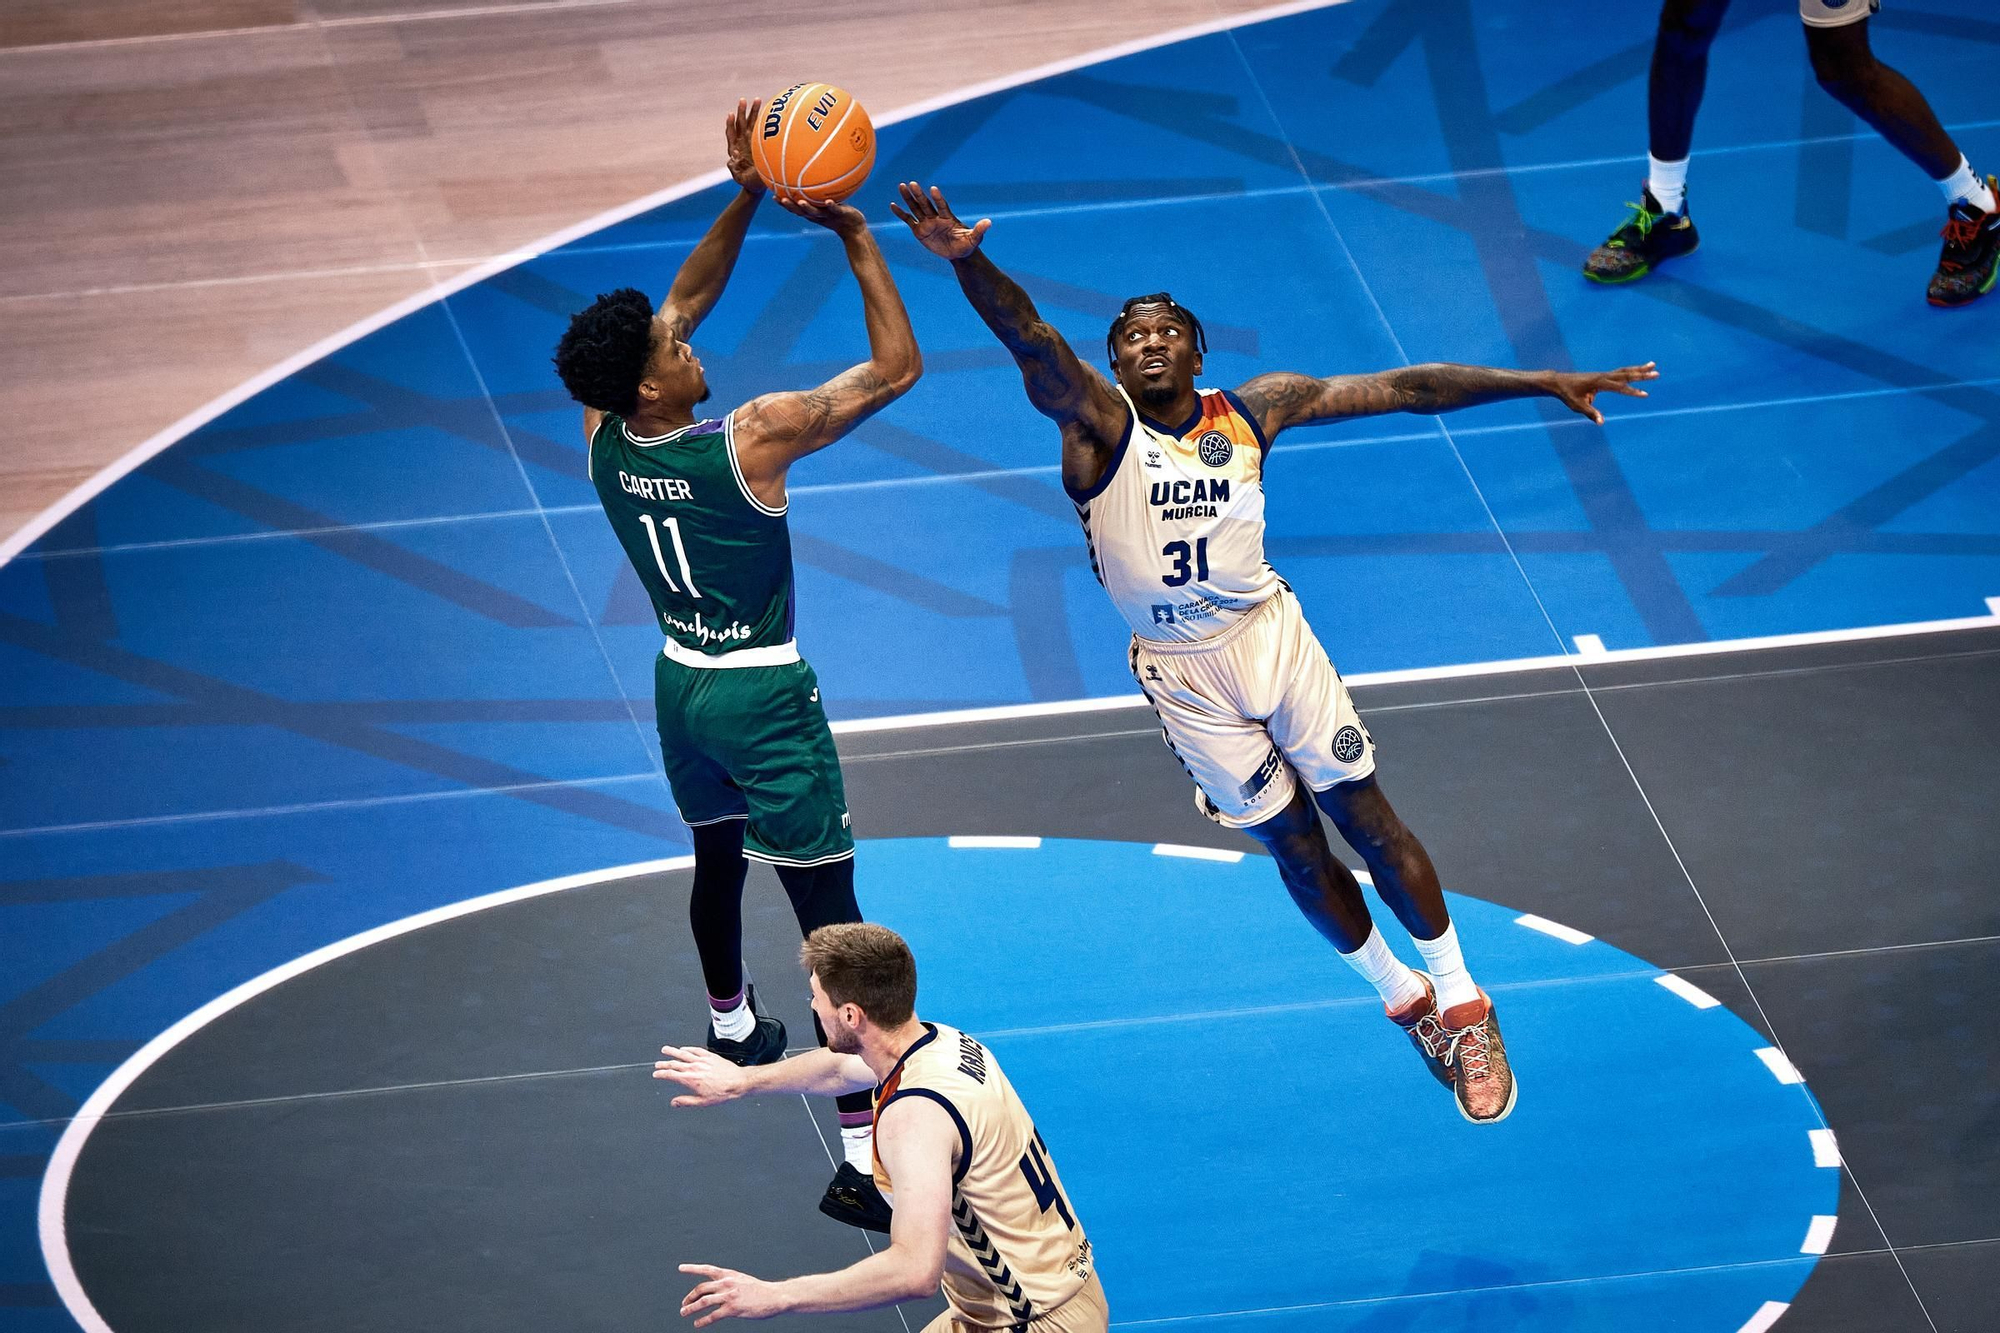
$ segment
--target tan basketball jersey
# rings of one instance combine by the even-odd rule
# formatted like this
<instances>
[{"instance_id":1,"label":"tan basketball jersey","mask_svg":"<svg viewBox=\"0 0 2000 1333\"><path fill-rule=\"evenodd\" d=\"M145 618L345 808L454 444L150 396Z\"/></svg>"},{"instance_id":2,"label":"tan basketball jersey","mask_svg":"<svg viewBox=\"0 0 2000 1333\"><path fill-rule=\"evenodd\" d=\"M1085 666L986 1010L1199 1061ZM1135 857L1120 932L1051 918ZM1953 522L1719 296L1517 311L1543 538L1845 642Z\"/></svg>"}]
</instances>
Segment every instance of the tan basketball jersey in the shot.
<instances>
[{"instance_id":1,"label":"tan basketball jersey","mask_svg":"<svg viewBox=\"0 0 2000 1333\"><path fill-rule=\"evenodd\" d=\"M1186 642L1213 638L1275 594L1281 581L1264 556L1265 503L1262 485L1264 442L1254 416L1230 391L1202 390L1191 418L1173 427L1146 418L1119 385L1128 412L1126 432L1098 483L1089 492L1069 491L1086 531L1093 571L1135 634L1143 639Z\"/></svg>"},{"instance_id":2,"label":"tan basketball jersey","mask_svg":"<svg viewBox=\"0 0 2000 1333\"><path fill-rule=\"evenodd\" d=\"M944 1107L958 1128L960 1143L952 1204L954 1224L941 1286L958 1319L989 1328L1018 1328L1061 1307L1088 1284L1094 1267L1091 1246L1068 1201L1055 1167L1026 1110L990 1052L970 1036L942 1025L923 1023L927 1033L908 1050L876 1091L876 1118L901 1098L924 1097ZM878 1153L873 1167L876 1185L893 1204L892 1183Z\"/></svg>"}]
</instances>

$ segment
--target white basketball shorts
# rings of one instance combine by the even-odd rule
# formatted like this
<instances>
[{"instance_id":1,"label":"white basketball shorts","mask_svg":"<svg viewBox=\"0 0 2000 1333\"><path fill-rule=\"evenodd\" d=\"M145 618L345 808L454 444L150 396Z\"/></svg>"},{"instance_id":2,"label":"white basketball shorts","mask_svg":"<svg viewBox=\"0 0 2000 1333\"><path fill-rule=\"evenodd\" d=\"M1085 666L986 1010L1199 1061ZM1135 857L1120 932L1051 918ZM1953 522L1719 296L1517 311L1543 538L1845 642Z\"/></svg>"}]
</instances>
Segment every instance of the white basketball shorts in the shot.
<instances>
[{"instance_id":1,"label":"white basketball shorts","mask_svg":"<svg viewBox=\"0 0 2000 1333\"><path fill-rule=\"evenodd\" d=\"M1158 714L1167 743L1212 803L1222 824L1240 829L1270 819L1290 802L1300 779L1314 792L1371 775L1375 766L1374 747L1346 689L1289 588L1282 587L1268 601L1214 638L1188 644L1134 638L1129 659L1135 678Z\"/></svg>"}]
</instances>

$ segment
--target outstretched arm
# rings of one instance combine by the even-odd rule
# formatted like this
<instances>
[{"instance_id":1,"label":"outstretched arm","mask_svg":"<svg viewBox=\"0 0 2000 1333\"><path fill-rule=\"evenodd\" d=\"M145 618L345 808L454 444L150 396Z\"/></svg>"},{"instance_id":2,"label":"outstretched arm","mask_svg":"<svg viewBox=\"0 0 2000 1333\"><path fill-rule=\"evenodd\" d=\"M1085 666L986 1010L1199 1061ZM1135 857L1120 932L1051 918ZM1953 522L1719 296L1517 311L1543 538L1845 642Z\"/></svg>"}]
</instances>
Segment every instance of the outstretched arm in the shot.
<instances>
[{"instance_id":1,"label":"outstretched arm","mask_svg":"<svg viewBox=\"0 0 2000 1333\"><path fill-rule=\"evenodd\" d=\"M784 503L784 480L789 467L800 458L834 442L914 386L922 372L922 359L906 310L878 246L859 211L846 205L814 206L780 195L780 204L838 234L861 290L871 358L812 390L764 395L737 409L733 419L738 460L746 483L760 500L774 508Z\"/></svg>"},{"instance_id":2,"label":"outstretched arm","mask_svg":"<svg viewBox=\"0 0 2000 1333\"><path fill-rule=\"evenodd\" d=\"M1029 295L978 248L991 223L989 218L967 228L953 213L938 186L925 191L917 182L904 182L899 188L904 207L890 207L927 249L951 261L957 280L972 306L1020 367L1032 406L1061 425L1079 424L1108 444L1122 433L1125 409L1102 375L1081 362L1059 332L1041 318Z\"/></svg>"},{"instance_id":3,"label":"outstretched arm","mask_svg":"<svg viewBox=\"0 0 2000 1333\"><path fill-rule=\"evenodd\" d=\"M954 1157L960 1150L959 1132L943 1107L927 1099L911 1097L895 1101L878 1124L876 1149L894 1184L895 1203L888 1248L840 1271L769 1282L738 1271L705 1264L682 1264L679 1271L703 1279L681 1299L680 1313L700 1328L726 1318L760 1319L783 1313L824 1313L865 1310L936 1293L946 1257L951 1218Z\"/></svg>"},{"instance_id":4,"label":"outstretched arm","mask_svg":"<svg viewBox=\"0 0 2000 1333\"><path fill-rule=\"evenodd\" d=\"M1271 373L1251 379L1236 391L1246 407L1257 416L1267 440L1286 427L1395 412L1437 414L1506 399L1550 395L1600 425L1604 419L1593 402L1596 393L1610 391L1644 398L1647 394L1631 384L1659 377L1653 363L1603 372L1522 371L1445 363L1422 364L1373 374L1320 378L1294 373Z\"/></svg>"},{"instance_id":5,"label":"outstretched arm","mask_svg":"<svg viewBox=\"0 0 2000 1333\"><path fill-rule=\"evenodd\" d=\"M726 285L738 257L747 230L766 188L753 163L750 136L762 106L761 101L744 99L725 121L728 171L741 188L681 266L660 308L676 338L684 341L711 311Z\"/></svg>"},{"instance_id":6,"label":"outstretched arm","mask_svg":"<svg viewBox=\"0 0 2000 1333\"><path fill-rule=\"evenodd\" d=\"M688 1090L672 1099L675 1107L705 1107L747 1096L784 1094L838 1096L873 1088L876 1081L867 1066L858 1056L840 1055L823 1047L762 1066L739 1066L701 1047L680 1048L668 1046L660 1048L664 1058L655 1062L653 1078L679 1083Z\"/></svg>"}]
</instances>

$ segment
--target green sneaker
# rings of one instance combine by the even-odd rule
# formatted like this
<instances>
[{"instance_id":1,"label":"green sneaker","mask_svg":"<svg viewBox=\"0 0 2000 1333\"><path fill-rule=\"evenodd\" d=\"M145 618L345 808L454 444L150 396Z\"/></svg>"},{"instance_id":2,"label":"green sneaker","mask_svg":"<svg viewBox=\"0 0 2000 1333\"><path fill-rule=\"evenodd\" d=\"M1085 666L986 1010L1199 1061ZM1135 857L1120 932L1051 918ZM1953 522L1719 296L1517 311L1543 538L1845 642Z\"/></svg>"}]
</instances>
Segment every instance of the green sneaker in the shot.
<instances>
[{"instance_id":1,"label":"green sneaker","mask_svg":"<svg viewBox=\"0 0 2000 1333\"><path fill-rule=\"evenodd\" d=\"M1633 214L1601 245L1592 252L1582 268L1587 279L1604 284L1626 283L1644 277L1657 263L1692 252L1699 245L1699 236L1685 205L1678 214L1667 214L1648 188L1643 190L1640 204L1627 203Z\"/></svg>"}]
</instances>

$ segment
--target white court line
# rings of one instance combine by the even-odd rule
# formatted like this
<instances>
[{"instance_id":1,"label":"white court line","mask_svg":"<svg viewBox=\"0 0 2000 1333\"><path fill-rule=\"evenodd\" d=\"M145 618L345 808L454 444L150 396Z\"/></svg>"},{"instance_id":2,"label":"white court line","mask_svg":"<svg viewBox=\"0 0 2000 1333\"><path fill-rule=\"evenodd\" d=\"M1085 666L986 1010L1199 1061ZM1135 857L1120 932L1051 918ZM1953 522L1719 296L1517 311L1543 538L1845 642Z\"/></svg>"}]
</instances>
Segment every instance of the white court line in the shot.
<instances>
[{"instance_id":1,"label":"white court line","mask_svg":"<svg viewBox=\"0 0 2000 1333\"><path fill-rule=\"evenodd\" d=\"M11 559L48 560L354 532L364 532L521 517L597 514L601 507L593 502L519 510L496 510L321 525L308 528L274 528L196 537L130 542L38 552L17 552ZM1759 410L1787 409L1852 400L1931 393L1952 389L2000 387L2000 378L1951 381L1947 384L1885 388L1769 399L1722 402L1679 408L1622 412L1616 421L1629 425L1665 418ZM881 490L946 486L1059 474L1060 464L1050 463L805 484L789 487L790 496L829 495ZM1273 445L1270 454L1287 456L1401 443L1439 442L1440 437L1433 430L1320 438L1302 438ZM1458 437L1499 435L1593 426L1581 417L1553 422L1517 423L1456 427ZM498 257L521 262L537 257L533 251ZM2000 618L2000 598L1985 598L1991 614ZM10 301L44 299L37 296L0 296L0 306Z\"/></svg>"},{"instance_id":2,"label":"white court line","mask_svg":"<svg viewBox=\"0 0 2000 1333\"><path fill-rule=\"evenodd\" d=\"M1572 637L1578 654L1585 657L1602 658L1607 654L1607 649L1601 636L1594 634L1579 634Z\"/></svg>"},{"instance_id":3,"label":"white court line","mask_svg":"<svg viewBox=\"0 0 2000 1333\"><path fill-rule=\"evenodd\" d=\"M1038 849L1042 844L1041 837L961 835L953 835L948 840L948 845L955 849L983 848L1018 849Z\"/></svg>"},{"instance_id":4,"label":"white court line","mask_svg":"<svg viewBox=\"0 0 2000 1333\"><path fill-rule=\"evenodd\" d=\"M1767 1333L1789 1309L1789 1304L1784 1302L1767 1301L1759 1309L1740 1329L1738 1333Z\"/></svg>"},{"instance_id":5,"label":"white court line","mask_svg":"<svg viewBox=\"0 0 2000 1333\"><path fill-rule=\"evenodd\" d=\"M1824 1168L1834 1168L1842 1165L1842 1160L1833 1131L1829 1129L1816 1129L1808 1132L1816 1166Z\"/></svg>"},{"instance_id":6,"label":"white court line","mask_svg":"<svg viewBox=\"0 0 2000 1333\"><path fill-rule=\"evenodd\" d=\"M1783 1052L1773 1047L1759 1048L1754 1053L1770 1071L1780 1084L1800 1084L1804 1082L1803 1076Z\"/></svg>"},{"instance_id":7,"label":"white court line","mask_svg":"<svg viewBox=\"0 0 2000 1333\"><path fill-rule=\"evenodd\" d=\"M90 1135L122 1093L154 1063L209 1023L290 979L379 942L496 906L596 883L692 868L694 857L684 856L631 864L542 881L451 904L356 934L274 968L228 991L179 1020L128 1058L86 1099L57 1142L42 1180L37 1213L42 1255L52 1281L72 1317L88 1333L113 1333L83 1290L68 1249L65 1227L66 1194L74 1166Z\"/></svg>"},{"instance_id":8,"label":"white court line","mask_svg":"<svg viewBox=\"0 0 2000 1333\"><path fill-rule=\"evenodd\" d=\"M1830 1215L1815 1215L1812 1220L1806 1237L1800 1248L1802 1254L1822 1255L1827 1252L1835 1232L1838 1218Z\"/></svg>"},{"instance_id":9,"label":"white court line","mask_svg":"<svg viewBox=\"0 0 2000 1333\"><path fill-rule=\"evenodd\" d=\"M1697 657L2000 627L2000 613L1962 618L1606 651L1602 658L1592 658L1592 665ZM836 735L1148 707L1145 695L1123 695L851 720L831 724ZM1351 687L1455 679L1575 666L1574 655L1549 655L1442 666L1347 674L1341 678Z\"/></svg>"},{"instance_id":10,"label":"white court line","mask_svg":"<svg viewBox=\"0 0 2000 1333\"><path fill-rule=\"evenodd\" d=\"M390 806L496 795L518 796L532 792L571 788L591 788L660 779L660 772L649 770L638 773L574 779L559 779L483 787L464 787L262 807L240 807L118 819L0 829L0 839L63 834L71 834L227 820L273 818L303 814Z\"/></svg>"},{"instance_id":11,"label":"white court line","mask_svg":"<svg viewBox=\"0 0 2000 1333\"><path fill-rule=\"evenodd\" d=\"M1514 923L1575 945L1593 942L1594 936L1534 914L1524 914L1516 918Z\"/></svg>"},{"instance_id":12,"label":"white court line","mask_svg":"<svg viewBox=\"0 0 2000 1333\"><path fill-rule=\"evenodd\" d=\"M1241 851L1197 846L1161 843L1153 846L1153 855L1229 863L1241 862L1247 853Z\"/></svg>"},{"instance_id":13,"label":"white court line","mask_svg":"<svg viewBox=\"0 0 2000 1333\"><path fill-rule=\"evenodd\" d=\"M2000 618L2000 596L1988 597L1984 599L1986 605L1990 614L1997 618Z\"/></svg>"},{"instance_id":14,"label":"white court line","mask_svg":"<svg viewBox=\"0 0 2000 1333\"><path fill-rule=\"evenodd\" d=\"M1664 974L1655 978L1656 983L1665 989L1685 1000L1697 1009L1708 1009L1718 1007L1721 1002L1700 988L1674 974Z\"/></svg>"}]
</instances>

